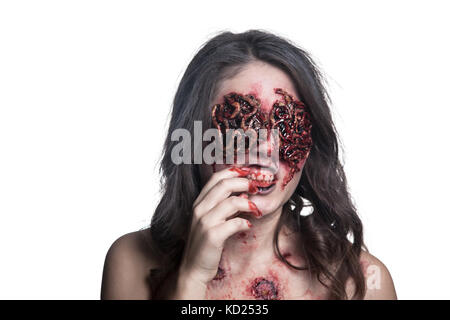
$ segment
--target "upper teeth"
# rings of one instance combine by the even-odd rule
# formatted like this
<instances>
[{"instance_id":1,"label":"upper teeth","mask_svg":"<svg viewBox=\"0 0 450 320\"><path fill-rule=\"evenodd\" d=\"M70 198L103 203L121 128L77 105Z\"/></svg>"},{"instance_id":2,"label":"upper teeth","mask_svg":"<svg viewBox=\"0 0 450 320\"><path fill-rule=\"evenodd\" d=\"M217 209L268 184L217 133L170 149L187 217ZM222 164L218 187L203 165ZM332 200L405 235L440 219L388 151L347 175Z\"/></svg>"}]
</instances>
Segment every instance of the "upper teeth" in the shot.
<instances>
[{"instance_id":1,"label":"upper teeth","mask_svg":"<svg viewBox=\"0 0 450 320\"><path fill-rule=\"evenodd\" d=\"M274 178L273 174L269 173L261 173L257 174L255 173L251 173L251 174L247 176L250 179L260 181L266 181L268 182L273 180Z\"/></svg>"}]
</instances>

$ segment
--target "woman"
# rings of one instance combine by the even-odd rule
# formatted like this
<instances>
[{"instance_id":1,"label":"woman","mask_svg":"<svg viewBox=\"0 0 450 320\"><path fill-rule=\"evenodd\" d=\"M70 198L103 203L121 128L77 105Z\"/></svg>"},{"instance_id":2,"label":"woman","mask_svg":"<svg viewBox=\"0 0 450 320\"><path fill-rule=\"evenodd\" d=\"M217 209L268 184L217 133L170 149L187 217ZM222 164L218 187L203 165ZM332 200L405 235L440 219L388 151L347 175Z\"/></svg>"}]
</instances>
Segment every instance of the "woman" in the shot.
<instances>
[{"instance_id":1,"label":"woman","mask_svg":"<svg viewBox=\"0 0 450 320\"><path fill-rule=\"evenodd\" d=\"M321 74L307 53L290 42L273 34L256 29L238 34L223 32L206 43L191 61L181 81L175 96L169 130L165 143L161 166L163 193L148 229L126 234L115 241L108 252L105 263L101 295L103 299L397 299L390 273L380 260L368 253L363 242L363 228L347 189L346 178L338 156L338 140ZM202 130L231 124L235 109L227 115L217 113L228 102L232 104L243 98L254 107L252 114L262 115L265 127L281 119L303 124L295 131L291 125L289 135L299 138L287 145L282 145L278 164L272 161L237 164L175 164L172 151L179 141L171 141L173 130L185 128L194 136L194 120L202 121ZM286 148L296 149L295 161L286 156ZM287 106L293 110L283 114L273 110ZM304 108L296 119L292 105ZM314 211L305 215L308 203ZM269 150L271 143L262 143Z\"/></svg>"}]
</instances>

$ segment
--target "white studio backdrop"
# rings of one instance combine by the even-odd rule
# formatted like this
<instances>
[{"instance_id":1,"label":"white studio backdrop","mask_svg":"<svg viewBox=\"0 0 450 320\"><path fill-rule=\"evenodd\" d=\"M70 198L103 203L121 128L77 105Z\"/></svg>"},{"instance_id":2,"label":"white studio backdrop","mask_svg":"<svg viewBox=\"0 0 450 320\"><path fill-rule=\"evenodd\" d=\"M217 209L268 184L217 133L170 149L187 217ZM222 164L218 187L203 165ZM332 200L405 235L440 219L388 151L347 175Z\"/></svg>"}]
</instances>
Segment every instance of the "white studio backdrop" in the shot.
<instances>
[{"instance_id":1,"label":"white studio backdrop","mask_svg":"<svg viewBox=\"0 0 450 320\"><path fill-rule=\"evenodd\" d=\"M237 32L260 28L288 38L311 53L327 77L336 123L345 152L343 156L350 189L364 224L368 249L390 269L400 299L448 299L450 258L448 252L450 218L447 204L449 151L447 142L449 114L448 77L450 71L447 9L444 1L376 1L371 2L353 1L258 1L198 2L110 1L1 1L0 6L0 299L98 299L105 254L112 242L121 235L147 226L158 200L159 179L157 165L167 125L169 109L179 81L187 65L200 46L221 30Z\"/></svg>"}]
</instances>

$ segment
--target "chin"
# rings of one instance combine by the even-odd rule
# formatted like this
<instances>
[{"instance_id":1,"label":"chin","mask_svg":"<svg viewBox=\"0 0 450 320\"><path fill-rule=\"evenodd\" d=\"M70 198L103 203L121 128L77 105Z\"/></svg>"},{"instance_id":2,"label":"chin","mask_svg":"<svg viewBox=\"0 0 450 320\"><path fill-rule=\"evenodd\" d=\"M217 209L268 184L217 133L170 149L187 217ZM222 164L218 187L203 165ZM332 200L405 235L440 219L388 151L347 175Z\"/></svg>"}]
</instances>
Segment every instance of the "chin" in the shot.
<instances>
[{"instance_id":1,"label":"chin","mask_svg":"<svg viewBox=\"0 0 450 320\"><path fill-rule=\"evenodd\" d=\"M263 215L266 215L274 212L284 204L281 200L279 196L265 195L264 196L260 195L249 195L249 200L253 201Z\"/></svg>"}]
</instances>

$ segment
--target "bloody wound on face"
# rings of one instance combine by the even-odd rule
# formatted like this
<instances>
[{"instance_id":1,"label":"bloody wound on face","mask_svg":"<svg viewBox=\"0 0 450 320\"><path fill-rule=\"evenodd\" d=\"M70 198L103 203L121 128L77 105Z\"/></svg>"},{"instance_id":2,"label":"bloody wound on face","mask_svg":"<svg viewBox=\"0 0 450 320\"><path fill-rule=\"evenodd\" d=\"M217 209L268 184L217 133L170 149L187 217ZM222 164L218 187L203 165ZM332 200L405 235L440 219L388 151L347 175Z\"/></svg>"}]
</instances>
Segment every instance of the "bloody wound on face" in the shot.
<instances>
[{"instance_id":1,"label":"bloody wound on face","mask_svg":"<svg viewBox=\"0 0 450 320\"><path fill-rule=\"evenodd\" d=\"M284 179L282 187L286 186L289 181L293 178L294 173L301 170L302 162L306 157L312 147L311 131L312 125L304 103L299 100L294 100L292 95L280 88L275 88L275 93L282 96L284 100L276 100L272 107L271 111L268 113L261 111L261 101L255 95L251 94L244 95L234 92L229 93L224 96L224 102L221 104L217 104L212 107L212 120L214 127L218 129L224 138L227 129L242 129L245 131L249 129L258 130L264 128L268 130L273 129L278 129L280 140L279 152L280 160L286 161L290 169L288 174ZM224 157L228 148L234 147L234 139L227 145L226 139L223 139L225 152Z\"/></svg>"}]
</instances>

